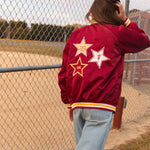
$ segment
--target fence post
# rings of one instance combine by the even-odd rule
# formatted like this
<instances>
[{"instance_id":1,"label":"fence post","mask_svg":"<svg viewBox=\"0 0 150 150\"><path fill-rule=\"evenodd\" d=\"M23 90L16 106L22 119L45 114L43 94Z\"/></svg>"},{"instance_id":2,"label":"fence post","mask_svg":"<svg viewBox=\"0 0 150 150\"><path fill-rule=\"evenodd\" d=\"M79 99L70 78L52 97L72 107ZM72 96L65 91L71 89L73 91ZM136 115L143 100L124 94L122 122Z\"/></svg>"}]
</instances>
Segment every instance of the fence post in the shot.
<instances>
[{"instance_id":1,"label":"fence post","mask_svg":"<svg viewBox=\"0 0 150 150\"><path fill-rule=\"evenodd\" d=\"M124 97L120 97L119 100L118 104L116 108L116 110L113 121L113 129L120 129L121 128L122 118L123 111L124 105Z\"/></svg>"},{"instance_id":2,"label":"fence post","mask_svg":"<svg viewBox=\"0 0 150 150\"><path fill-rule=\"evenodd\" d=\"M125 11L127 18L129 14L129 8L130 0L126 0L125 5Z\"/></svg>"}]
</instances>

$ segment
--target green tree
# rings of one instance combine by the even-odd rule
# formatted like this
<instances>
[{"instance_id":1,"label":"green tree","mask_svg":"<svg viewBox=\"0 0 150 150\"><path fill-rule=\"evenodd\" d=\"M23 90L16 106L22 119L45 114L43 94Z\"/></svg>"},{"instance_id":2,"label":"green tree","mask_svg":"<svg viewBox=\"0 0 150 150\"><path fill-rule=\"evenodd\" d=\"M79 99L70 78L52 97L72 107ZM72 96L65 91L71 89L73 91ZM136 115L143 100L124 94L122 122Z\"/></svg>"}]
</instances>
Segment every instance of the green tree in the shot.
<instances>
[{"instance_id":1,"label":"green tree","mask_svg":"<svg viewBox=\"0 0 150 150\"><path fill-rule=\"evenodd\" d=\"M5 20L1 19L0 22L0 38L5 38L7 35L8 26L8 22Z\"/></svg>"},{"instance_id":2,"label":"green tree","mask_svg":"<svg viewBox=\"0 0 150 150\"><path fill-rule=\"evenodd\" d=\"M12 19L9 23L10 29L10 38L15 39L28 39L28 36L30 31L26 22L24 21L12 21Z\"/></svg>"}]
</instances>

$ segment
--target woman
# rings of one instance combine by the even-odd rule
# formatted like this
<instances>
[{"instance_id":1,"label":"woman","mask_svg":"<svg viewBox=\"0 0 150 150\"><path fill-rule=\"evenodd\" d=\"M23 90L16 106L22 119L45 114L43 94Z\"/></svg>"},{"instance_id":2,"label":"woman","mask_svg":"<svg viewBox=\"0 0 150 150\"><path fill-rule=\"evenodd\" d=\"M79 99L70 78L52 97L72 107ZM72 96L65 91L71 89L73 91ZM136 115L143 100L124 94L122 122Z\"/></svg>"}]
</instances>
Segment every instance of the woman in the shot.
<instances>
[{"instance_id":1,"label":"woman","mask_svg":"<svg viewBox=\"0 0 150 150\"><path fill-rule=\"evenodd\" d=\"M86 16L87 20L92 24L76 30L72 33L66 44L65 48L63 52L63 60L62 67L58 75L62 101L66 104L69 109L69 115L70 119L74 121L74 128L76 140L77 145L76 150L103 150L104 148L111 124L113 115L116 109L120 95L121 89L121 82L123 73L124 59L124 53L135 53L140 51L150 46L150 42L149 38L145 34L143 30L138 27L136 23L130 21L126 16L122 5L119 1L115 0L94 0L94 1L89 11Z\"/></svg>"}]
</instances>

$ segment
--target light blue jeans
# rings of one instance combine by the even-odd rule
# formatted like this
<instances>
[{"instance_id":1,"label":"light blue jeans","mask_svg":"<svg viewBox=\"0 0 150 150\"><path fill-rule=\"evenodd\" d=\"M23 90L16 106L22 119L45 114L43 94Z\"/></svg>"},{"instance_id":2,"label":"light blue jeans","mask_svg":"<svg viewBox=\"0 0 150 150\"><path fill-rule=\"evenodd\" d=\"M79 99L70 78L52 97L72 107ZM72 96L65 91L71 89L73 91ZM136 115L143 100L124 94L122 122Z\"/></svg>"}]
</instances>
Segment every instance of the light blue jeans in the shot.
<instances>
[{"instance_id":1,"label":"light blue jeans","mask_svg":"<svg viewBox=\"0 0 150 150\"><path fill-rule=\"evenodd\" d=\"M75 150L103 150L107 139L111 124L113 116L113 112L105 110L99 109L86 109L78 108L73 111L74 133L75 132L76 143L77 145Z\"/></svg>"}]
</instances>

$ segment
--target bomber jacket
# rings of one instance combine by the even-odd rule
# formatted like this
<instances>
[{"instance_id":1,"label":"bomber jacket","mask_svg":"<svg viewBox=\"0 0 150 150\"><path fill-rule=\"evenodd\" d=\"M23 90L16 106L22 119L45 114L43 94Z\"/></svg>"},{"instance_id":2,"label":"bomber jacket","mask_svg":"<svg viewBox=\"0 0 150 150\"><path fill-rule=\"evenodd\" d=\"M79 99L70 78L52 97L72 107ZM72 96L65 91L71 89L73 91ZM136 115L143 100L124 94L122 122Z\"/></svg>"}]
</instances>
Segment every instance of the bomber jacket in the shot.
<instances>
[{"instance_id":1,"label":"bomber jacket","mask_svg":"<svg viewBox=\"0 0 150 150\"><path fill-rule=\"evenodd\" d=\"M138 27L136 23L132 22L127 18L124 25L116 26L111 25L107 24L100 24L96 23L77 29L72 33L67 42L63 52L63 58L62 67L58 75L59 85L61 92L61 96L62 100L67 106L73 110L77 108L82 108L103 109L115 112L121 92L121 83L123 74L124 62L124 53L136 53L145 49L150 46L150 42L149 38L145 34L143 30Z\"/></svg>"}]
</instances>

